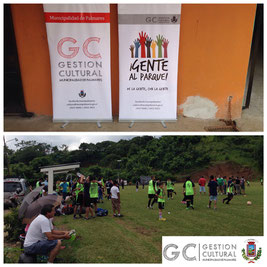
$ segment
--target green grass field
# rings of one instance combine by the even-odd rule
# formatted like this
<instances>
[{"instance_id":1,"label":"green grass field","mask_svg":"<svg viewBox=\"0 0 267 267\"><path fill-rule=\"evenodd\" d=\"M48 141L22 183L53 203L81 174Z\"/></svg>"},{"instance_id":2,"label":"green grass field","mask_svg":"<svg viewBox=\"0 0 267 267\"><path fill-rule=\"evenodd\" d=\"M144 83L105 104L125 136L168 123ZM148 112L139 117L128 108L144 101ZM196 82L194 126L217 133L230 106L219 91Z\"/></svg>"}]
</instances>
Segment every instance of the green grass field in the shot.
<instances>
[{"instance_id":1,"label":"green grass field","mask_svg":"<svg viewBox=\"0 0 267 267\"><path fill-rule=\"evenodd\" d=\"M147 196L147 185L143 191L142 186L137 193L134 186L128 186L121 190L121 213L125 216L122 218L112 218L111 202L106 200L104 204L99 204L99 207L109 210L109 215L105 217L99 217L87 221L82 219L74 220L72 215L56 217L55 222L56 228L61 229L75 229L77 233L77 237L75 241L63 241L68 247L58 255L66 262L71 263L161 263L161 250L162 236L259 236L263 235L263 187L258 183L251 183L251 187L246 187L246 196L239 195L234 197L229 206L222 203L223 196L219 195L217 209L216 211L207 208L208 200L208 195L198 195L199 188L196 184L197 193L194 202L195 210L186 210L185 205L180 203L183 197L182 190L182 184L175 184L175 190L177 194L172 201L167 199L163 216L168 219L164 222L158 220L158 210L155 204L153 210L147 208L148 197ZM248 200L253 202L251 206L246 205Z\"/></svg>"}]
</instances>

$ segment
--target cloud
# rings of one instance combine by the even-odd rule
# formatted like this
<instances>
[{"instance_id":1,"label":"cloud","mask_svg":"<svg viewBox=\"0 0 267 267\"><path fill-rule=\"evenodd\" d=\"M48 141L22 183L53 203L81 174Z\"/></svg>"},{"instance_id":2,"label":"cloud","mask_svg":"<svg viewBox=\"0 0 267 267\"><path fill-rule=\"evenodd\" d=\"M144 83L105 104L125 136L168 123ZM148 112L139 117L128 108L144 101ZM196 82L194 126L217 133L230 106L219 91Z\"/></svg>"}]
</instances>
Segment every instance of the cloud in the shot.
<instances>
[{"instance_id":1,"label":"cloud","mask_svg":"<svg viewBox=\"0 0 267 267\"><path fill-rule=\"evenodd\" d=\"M112 141L117 142L122 139L127 140L129 140L137 136L132 135L101 135L103 134L95 135L83 135L85 134L79 135L69 135L71 134L65 135L47 135L41 134L43 135L7 135L5 136L6 144L9 148L15 150L17 149L15 145L17 143L21 142L22 140L27 141L35 141L41 143L46 143L52 146L57 146L59 147L63 145L63 144L68 146L69 150L74 150L78 149L81 143L91 143L95 144L99 142L108 141ZM13 140L17 137L18 141Z\"/></svg>"}]
</instances>

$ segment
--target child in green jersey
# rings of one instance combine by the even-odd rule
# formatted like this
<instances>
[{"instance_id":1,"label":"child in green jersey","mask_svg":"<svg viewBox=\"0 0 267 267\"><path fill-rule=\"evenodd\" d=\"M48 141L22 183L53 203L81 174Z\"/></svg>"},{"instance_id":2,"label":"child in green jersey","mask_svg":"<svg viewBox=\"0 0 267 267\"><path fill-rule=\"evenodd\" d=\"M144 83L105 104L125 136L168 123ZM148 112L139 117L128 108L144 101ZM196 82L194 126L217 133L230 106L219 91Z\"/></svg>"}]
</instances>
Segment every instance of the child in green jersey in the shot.
<instances>
[{"instance_id":1,"label":"child in green jersey","mask_svg":"<svg viewBox=\"0 0 267 267\"><path fill-rule=\"evenodd\" d=\"M159 183L158 185L158 189L156 193L158 203L159 213L159 220L162 221L166 221L166 218L163 218L162 215L162 210L164 209L165 203L165 193L163 187L163 183Z\"/></svg>"}]
</instances>

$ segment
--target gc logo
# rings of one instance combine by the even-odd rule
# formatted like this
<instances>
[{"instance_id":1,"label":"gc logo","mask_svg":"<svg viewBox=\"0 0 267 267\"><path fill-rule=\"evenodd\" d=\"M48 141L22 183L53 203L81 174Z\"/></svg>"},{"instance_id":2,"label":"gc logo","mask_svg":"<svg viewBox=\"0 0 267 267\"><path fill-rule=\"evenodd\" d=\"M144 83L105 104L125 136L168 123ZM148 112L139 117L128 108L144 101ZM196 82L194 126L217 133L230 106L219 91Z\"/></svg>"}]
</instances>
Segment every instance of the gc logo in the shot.
<instances>
[{"instance_id":1,"label":"gc logo","mask_svg":"<svg viewBox=\"0 0 267 267\"><path fill-rule=\"evenodd\" d=\"M157 17L147 17L146 20L146 22L151 23L152 22L153 23L157 23Z\"/></svg>"},{"instance_id":2,"label":"gc logo","mask_svg":"<svg viewBox=\"0 0 267 267\"><path fill-rule=\"evenodd\" d=\"M168 244L170 245L166 245L163 251L163 255L166 260L170 261L174 261L179 257L180 253L180 251L177 251L178 247L177 245L173 244ZM183 248L182 253L183 258L188 261L195 261L198 259L194 256L195 257L189 257L187 254L187 249L191 247L195 248L196 246L196 244L191 243L189 244L188 244ZM168 257L167 252L172 248L176 250L172 250L171 255L173 256L169 256Z\"/></svg>"}]
</instances>

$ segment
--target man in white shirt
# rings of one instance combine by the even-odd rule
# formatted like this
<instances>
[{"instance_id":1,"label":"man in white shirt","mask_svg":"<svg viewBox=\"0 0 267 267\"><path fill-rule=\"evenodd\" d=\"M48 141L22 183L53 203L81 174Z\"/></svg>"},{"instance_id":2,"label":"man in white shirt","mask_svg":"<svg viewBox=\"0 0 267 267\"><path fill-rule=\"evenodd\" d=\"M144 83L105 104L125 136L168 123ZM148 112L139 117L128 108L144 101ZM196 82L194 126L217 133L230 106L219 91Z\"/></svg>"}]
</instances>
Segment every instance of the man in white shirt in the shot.
<instances>
[{"instance_id":1,"label":"man in white shirt","mask_svg":"<svg viewBox=\"0 0 267 267\"><path fill-rule=\"evenodd\" d=\"M52 219L55 214L55 208L52 204L48 204L43 207L41 211L41 214L32 221L27 232L24 244L24 251L26 254L30 254L49 255L48 263L53 263L56 256L62 248L63 249L65 248L61 246L61 239L69 239L70 237L68 231L58 231L53 229Z\"/></svg>"},{"instance_id":2,"label":"man in white shirt","mask_svg":"<svg viewBox=\"0 0 267 267\"><path fill-rule=\"evenodd\" d=\"M116 181L115 180L114 184L111 189L111 198L112 202L113 216L116 217L121 217L124 215L120 214L120 192L118 186L118 182ZM117 210L118 214L116 214L116 212Z\"/></svg>"}]
</instances>

